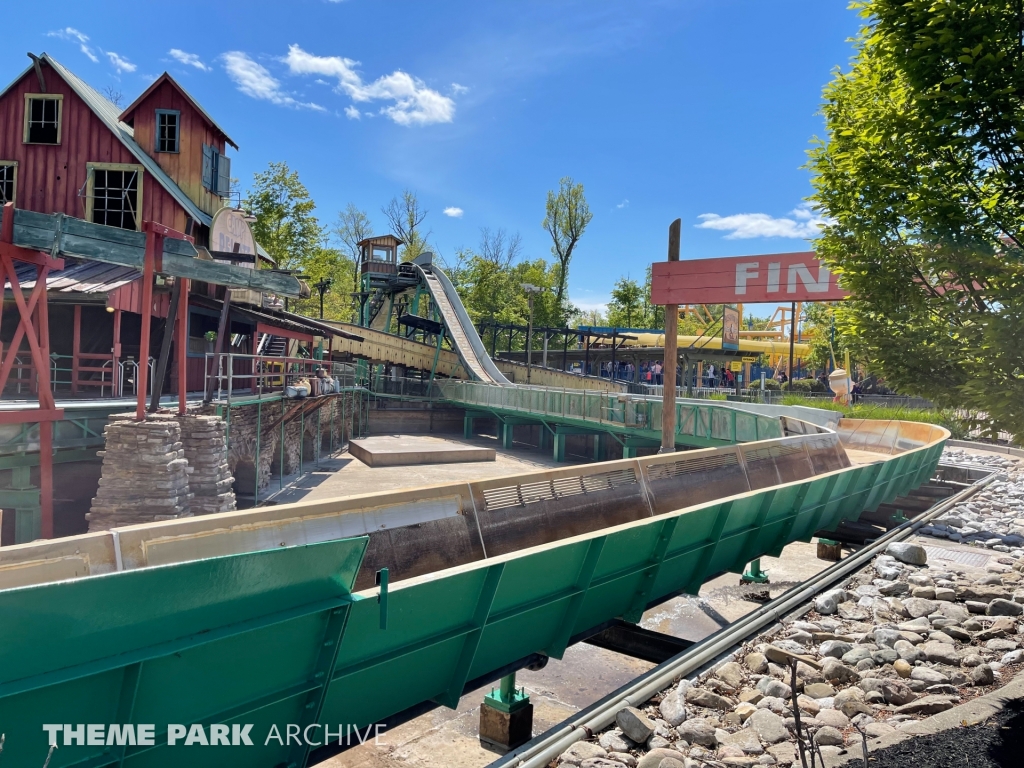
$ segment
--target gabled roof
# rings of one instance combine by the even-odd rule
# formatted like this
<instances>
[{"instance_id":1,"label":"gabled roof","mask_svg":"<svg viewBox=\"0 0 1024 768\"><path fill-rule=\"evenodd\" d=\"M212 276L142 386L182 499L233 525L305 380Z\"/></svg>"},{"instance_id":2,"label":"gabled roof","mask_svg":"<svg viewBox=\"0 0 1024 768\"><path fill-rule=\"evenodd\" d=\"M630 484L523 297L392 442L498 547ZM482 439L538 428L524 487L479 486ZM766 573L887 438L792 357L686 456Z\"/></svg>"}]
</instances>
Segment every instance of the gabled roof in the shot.
<instances>
[{"instance_id":1,"label":"gabled roof","mask_svg":"<svg viewBox=\"0 0 1024 768\"><path fill-rule=\"evenodd\" d=\"M404 241L391 234L370 237L362 240L357 243L357 247L366 244L392 246L403 245Z\"/></svg>"},{"instance_id":2,"label":"gabled roof","mask_svg":"<svg viewBox=\"0 0 1024 768\"><path fill-rule=\"evenodd\" d=\"M190 199L155 161L135 142L133 129L121 120L118 108L98 92L44 52L38 58L49 65L89 107L96 116L108 127L144 168L185 210L192 218L208 227L212 224L212 217L200 209L197 204ZM0 92L0 99L25 76L33 71L35 65L31 64L15 80Z\"/></svg>"},{"instance_id":3,"label":"gabled roof","mask_svg":"<svg viewBox=\"0 0 1024 768\"><path fill-rule=\"evenodd\" d=\"M146 98L162 84L166 82L179 92L210 126L222 136L228 144L238 150L238 146L201 106L166 70L162 75L155 80L129 107L122 112L119 118L122 122L127 122L138 107Z\"/></svg>"}]
</instances>

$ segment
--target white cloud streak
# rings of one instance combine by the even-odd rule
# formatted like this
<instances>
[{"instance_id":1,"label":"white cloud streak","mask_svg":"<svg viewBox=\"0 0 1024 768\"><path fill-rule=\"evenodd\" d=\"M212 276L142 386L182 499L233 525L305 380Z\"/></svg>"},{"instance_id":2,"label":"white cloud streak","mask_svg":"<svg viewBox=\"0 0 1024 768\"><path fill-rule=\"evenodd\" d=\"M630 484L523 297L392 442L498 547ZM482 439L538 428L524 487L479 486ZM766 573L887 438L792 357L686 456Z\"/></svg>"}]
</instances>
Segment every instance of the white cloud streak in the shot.
<instances>
[{"instance_id":1,"label":"white cloud streak","mask_svg":"<svg viewBox=\"0 0 1024 768\"><path fill-rule=\"evenodd\" d=\"M52 31L46 34L49 37L53 37L79 43L80 51L95 63L99 63L99 59L88 44L89 40L88 36L74 28L67 27L63 29Z\"/></svg>"},{"instance_id":2,"label":"white cloud streak","mask_svg":"<svg viewBox=\"0 0 1024 768\"><path fill-rule=\"evenodd\" d=\"M712 213L702 214L698 217L701 221L695 227L700 228L727 232L724 238L728 240L777 237L797 239L806 239L816 237L825 222L805 202L789 213L789 217L775 217L762 213L748 213L723 216Z\"/></svg>"},{"instance_id":3,"label":"white cloud streak","mask_svg":"<svg viewBox=\"0 0 1024 768\"><path fill-rule=\"evenodd\" d=\"M359 109L354 106L350 105L345 108L344 112L346 116L350 119L357 120L361 120L361 113Z\"/></svg>"},{"instance_id":4,"label":"white cloud streak","mask_svg":"<svg viewBox=\"0 0 1024 768\"><path fill-rule=\"evenodd\" d=\"M623 201L616 205L617 210L618 209L623 209L629 207L629 201L628 199L624 199Z\"/></svg>"},{"instance_id":5,"label":"white cloud streak","mask_svg":"<svg viewBox=\"0 0 1024 768\"><path fill-rule=\"evenodd\" d=\"M281 89L281 84L268 70L243 52L237 51L230 51L223 54L222 58L226 72L235 83L239 91L255 99L268 101L276 105L325 111L323 107L314 103L302 103Z\"/></svg>"},{"instance_id":6,"label":"white cloud streak","mask_svg":"<svg viewBox=\"0 0 1024 768\"><path fill-rule=\"evenodd\" d=\"M107 56L118 73L126 72L131 73L136 71L137 66L114 52L108 51L104 53Z\"/></svg>"},{"instance_id":7,"label":"white cloud streak","mask_svg":"<svg viewBox=\"0 0 1024 768\"><path fill-rule=\"evenodd\" d=\"M453 218L462 218L464 213L463 209L457 207L452 206L446 207L443 211L444 215Z\"/></svg>"},{"instance_id":8,"label":"white cloud streak","mask_svg":"<svg viewBox=\"0 0 1024 768\"><path fill-rule=\"evenodd\" d=\"M340 56L320 56L306 52L299 45L291 45L284 60L293 75L321 75L335 78L337 82L336 90L349 96L354 102L365 103L375 101L392 102L380 108L379 112L396 123L405 126L452 122L456 106L452 99L430 88L421 80L401 71L397 71L366 84L356 69L360 62Z\"/></svg>"},{"instance_id":9,"label":"white cloud streak","mask_svg":"<svg viewBox=\"0 0 1024 768\"><path fill-rule=\"evenodd\" d=\"M213 68L205 64L197 54L189 53L177 48L171 48L168 53L171 57L183 65L190 66L205 72L210 72Z\"/></svg>"},{"instance_id":10,"label":"white cloud streak","mask_svg":"<svg viewBox=\"0 0 1024 768\"><path fill-rule=\"evenodd\" d=\"M457 95L466 94L470 89L467 87L458 83L452 83L451 86L452 92Z\"/></svg>"}]
</instances>

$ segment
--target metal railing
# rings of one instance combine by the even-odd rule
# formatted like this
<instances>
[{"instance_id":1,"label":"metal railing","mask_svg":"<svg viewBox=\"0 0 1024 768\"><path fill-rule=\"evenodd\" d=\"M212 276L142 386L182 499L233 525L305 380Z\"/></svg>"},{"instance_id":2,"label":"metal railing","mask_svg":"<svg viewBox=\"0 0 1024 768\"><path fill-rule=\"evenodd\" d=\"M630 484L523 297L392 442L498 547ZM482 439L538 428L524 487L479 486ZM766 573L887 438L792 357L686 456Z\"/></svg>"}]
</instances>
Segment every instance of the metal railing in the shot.
<instances>
[{"instance_id":1,"label":"metal railing","mask_svg":"<svg viewBox=\"0 0 1024 768\"><path fill-rule=\"evenodd\" d=\"M504 387L475 382L445 380L436 383L444 399L464 405L510 412L516 412L599 428L630 432L652 439L661 436L662 401L658 397L609 392L520 386ZM676 404L676 434L681 437L693 437L710 444L744 442L783 436L782 425L778 417L749 412L725 403L704 405L689 402Z\"/></svg>"},{"instance_id":2,"label":"metal railing","mask_svg":"<svg viewBox=\"0 0 1024 768\"><path fill-rule=\"evenodd\" d=\"M204 381L214 400L229 403L237 396L260 397L269 394L283 394L294 397L315 396L367 385L367 369L365 365L332 362L307 358L290 358L228 353L206 353L204 360ZM326 376L321 380L316 374L322 368Z\"/></svg>"}]
</instances>

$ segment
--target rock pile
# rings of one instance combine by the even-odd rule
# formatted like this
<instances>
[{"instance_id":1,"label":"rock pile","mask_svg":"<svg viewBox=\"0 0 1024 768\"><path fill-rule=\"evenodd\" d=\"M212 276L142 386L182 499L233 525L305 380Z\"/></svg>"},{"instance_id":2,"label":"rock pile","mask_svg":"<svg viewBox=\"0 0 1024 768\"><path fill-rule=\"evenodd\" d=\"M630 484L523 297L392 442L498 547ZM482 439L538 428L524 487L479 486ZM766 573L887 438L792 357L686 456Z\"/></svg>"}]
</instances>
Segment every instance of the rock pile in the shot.
<instances>
[{"instance_id":1,"label":"rock pile","mask_svg":"<svg viewBox=\"0 0 1024 768\"><path fill-rule=\"evenodd\" d=\"M640 707L620 710L614 727L598 735L596 742L579 743L559 757L559 764L593 768L695 768L699 765L798 765L792 683L792 664L796 667L796 696L805 743L811 739L824 754L838 754L846 744L860 744L860 728L871 738L889 734L922 717L953 708L967 689L996 685L1008 666L1024 662L1022 614L1024 610L1024 558L1001 557L982 570L945 563L928 565L925 549L914 542L895 543L843 587L818 596L812 612L734 654L730 660L695 681L684 680Z\"/></svg>"},{"instance_id":2,"label":"rock pile","mask_svg":"<svg viewBox=\"0 0 1024 768\"><path fill-rule=\"evenodd\" d=\"M102 472L96 496L86 517L90 531L100 531L126 525L191 516L189 481L180 427L176 421L160 420L134 421L134 414L113 415L105 428L105 449L97 454L103 458Z\"/></svg>"},{"instance_id":3,"label":"rock pile","mask_svg":"<svg viewBox=\"0 0 1024 768\"><path fill-rule=\"evenodd\" d=\"M1024 557L1024 471L1017 460L990 454L971 454L961 449L946 449L942 460L961 464L998 469L1006 474L1006 480L997 480L982 491L956 506L943 516L920 530L921 534L967 544L985 547L1018 558Z\"/></svg>"},{"instance_id":4,"label":"rock pile","mask_svg":"<svg viewBox=\"0 0 1024 768\"><path fill-rule=\"evenodd\" d=\"M236 499L232 488L234 479L228 464L226 422L218 416L189 414L175 418L180 422L184 454L190 468L189 487L192 494L191 509L193 515L202 515L236 510Z\"/></svg>"}]
</instances>

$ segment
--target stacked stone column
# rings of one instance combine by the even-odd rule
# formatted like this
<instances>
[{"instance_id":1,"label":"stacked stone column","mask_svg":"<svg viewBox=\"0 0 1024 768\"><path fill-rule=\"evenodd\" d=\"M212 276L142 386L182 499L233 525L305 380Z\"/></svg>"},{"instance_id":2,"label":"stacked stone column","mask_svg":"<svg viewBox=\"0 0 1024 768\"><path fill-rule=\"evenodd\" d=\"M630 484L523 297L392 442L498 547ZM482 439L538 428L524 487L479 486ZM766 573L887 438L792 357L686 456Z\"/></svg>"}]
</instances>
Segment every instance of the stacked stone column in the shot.
<instances>
[{"instance_id":1,"label":"stacked stone column","mask_svg":"<svg viewBox=\"0 0 1024 768\"><path fill-rule=\"evenodd\" d=\"M91 532L134 524L229 511L236 509L236 499L232 487L234 480L228 464L225 420L213 415L154 413L141 422L134 421L134 414L113 415L105 429L105 449L98 454L104 459L97 494L87 515Z\"/></svg>"},{"instance_id":2,"label":"stacked stone column","mask_svg":"<svg viewBox=\"0 0 1024 768\"><path fill-rule=\"evenodd\" d=\"M191 516L188 464L181 439L180 425L172 420L133 421L133 414L113 415L105 428L105 449L98 454L104 459L97 494L87 515L90 531L106 530L121 526Z\"/></svg>"},{"instance_id":3,"label":"stacked stone column","mask_svg":"<svg viewBox=\"0 0 1024 768\"><path fill-rule=\"evenodd\" d=\"M218 416L189 415L178 417L182 430L182 440L185 456L190 467L189 488L192 494L191 509L195 516L236 510L236 498L232 489L234 478L228 464L226 422Z\"/></svg>"}]
</instances>

